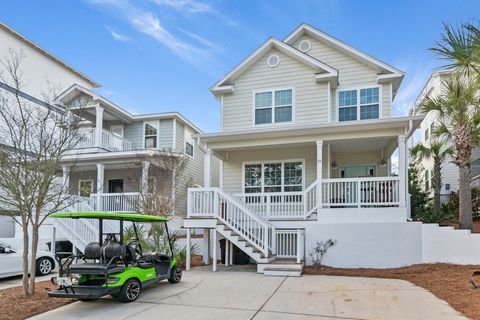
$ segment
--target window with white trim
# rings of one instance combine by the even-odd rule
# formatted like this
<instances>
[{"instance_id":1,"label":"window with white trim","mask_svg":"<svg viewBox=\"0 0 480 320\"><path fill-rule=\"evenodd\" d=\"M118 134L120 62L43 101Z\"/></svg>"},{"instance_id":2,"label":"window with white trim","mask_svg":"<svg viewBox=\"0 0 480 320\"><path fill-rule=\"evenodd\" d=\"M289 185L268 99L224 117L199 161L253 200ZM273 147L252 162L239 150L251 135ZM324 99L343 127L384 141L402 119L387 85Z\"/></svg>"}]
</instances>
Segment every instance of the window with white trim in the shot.
<instances>
[{"instance_id":1,"label":"window with white trim","mask_svg":"<svg viewBox=\"0 0 480 320\"><path fill-rule=\"evenodd\" d=\"M287 122L291 122L292 120L293 106L292 89L260 92L255 93L255 103L254 101L255 109L255 125Z\"/></svg>"},{"instance_id":2,"label":"window with white trim","mask_svg":"<svg viewBox=\"0 0 480 320\"><path fill-rule=\"evenodd\" d=\"M144 135L145 139L144 144L145 144L145 148L156 148L157 146L157 136L158 130L153 125L146 123L145 122L144 129Z\"/></svg>"},{"instance_id":3,"label":"window with white trim","mask_svg":"<svg viewBox=\"0 0 480 320\"><path fill-rule=\"evenodd\" d=\"M194 156L194 148L192 144L188 142L186 142L185 147L185 153L191 157L193 158Z\"/></svg>"},{"instance_id":4,"label":"window with white trim","mask_svg":"<svg viewBox=\"0 0 480 320\"><path fill-rule=\"evenodd\" d=\"M338 103L339 107L339 121L347 121L373 119L379 118L379 87L374 87L372 88L365 88L357 90L358 89L353 90L339 91L339 99Z\"/></svg>"},{"instance_id":5,"label":"window with white trim","mask_svg":"<svg viewBox=\"0 0 480 320\"><path fill-rule=\"evenodd\" d=\"M304 166L302 161L287 161L285 162L272 162L249 164L244 164L244 193L251 193L286 192L303 191L303 174Z\"/></svg>"}]
</instances>

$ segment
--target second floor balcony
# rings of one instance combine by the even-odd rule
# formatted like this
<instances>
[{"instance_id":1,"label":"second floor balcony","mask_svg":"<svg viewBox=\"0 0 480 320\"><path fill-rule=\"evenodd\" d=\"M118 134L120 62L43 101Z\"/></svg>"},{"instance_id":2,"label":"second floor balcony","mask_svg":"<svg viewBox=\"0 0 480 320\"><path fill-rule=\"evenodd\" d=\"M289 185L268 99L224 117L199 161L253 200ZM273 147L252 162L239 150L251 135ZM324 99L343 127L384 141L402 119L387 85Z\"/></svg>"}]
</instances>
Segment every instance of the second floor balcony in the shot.
<instances>
[{"instance_id":1,"label":"second floor balcony","mask_svg":"<svg viewBox=\"0 0 480 320\"><path fill-rule=\"evenodd\" d=\"M104 149L108 151L129 151L133 150L132 142L117 135L113 133L107 131L103 129L97 132L96 128L83 128L78 130L81 137L80 142L76 145L74 149L99 148Z\"/></svg>"}]
</instances>

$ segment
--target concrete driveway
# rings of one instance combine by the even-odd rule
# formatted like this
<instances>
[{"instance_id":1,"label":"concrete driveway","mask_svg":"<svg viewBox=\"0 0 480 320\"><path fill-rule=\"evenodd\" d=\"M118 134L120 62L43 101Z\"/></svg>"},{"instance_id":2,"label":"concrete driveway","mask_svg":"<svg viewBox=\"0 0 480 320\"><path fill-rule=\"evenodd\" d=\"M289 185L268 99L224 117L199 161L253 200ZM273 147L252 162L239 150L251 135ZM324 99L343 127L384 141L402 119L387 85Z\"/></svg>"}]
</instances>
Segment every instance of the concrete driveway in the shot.
<instances>
[{"instance_id":1,"label":"concrete driveway","mask_svg":"<svg viewBox=\"0 0 480 320\"><path fill-rule=\"evenodd\" d=\"M408 282L400 280L325 276L303 276L298 278L268 277L252 272L230 271L226 270L215 273L201 268L197 268L185 274L181 284L171 285L167 281L145 290L135 303L123 304L109 298L105 298L92 302L82 302L74 303L38 316L33 319L63 320L68 319L179 319L312 319L437 319L465 319L446 303L427 291Z\"/></svg>"}]
</instances>

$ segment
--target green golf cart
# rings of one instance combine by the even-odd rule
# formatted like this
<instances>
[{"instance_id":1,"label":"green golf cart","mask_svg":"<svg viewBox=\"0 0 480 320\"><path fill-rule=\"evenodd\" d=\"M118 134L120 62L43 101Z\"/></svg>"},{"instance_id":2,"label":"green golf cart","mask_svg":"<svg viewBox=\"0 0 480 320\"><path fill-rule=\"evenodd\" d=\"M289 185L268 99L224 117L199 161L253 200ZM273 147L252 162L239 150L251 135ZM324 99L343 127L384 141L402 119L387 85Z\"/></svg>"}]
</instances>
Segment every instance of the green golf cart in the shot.
<instances>
[{"instance_id":1,"label":"green golf cart","mask_svg":"<svg viewBox=\"0 0 480 320\"><path fill-rule=\"evenodd\" d=\"M52 218L67 219L97 219L99 228L98 242L93 242L86 245L83 254L77 255L71 253L59 252L55 255L59 266L59 277L52 277L52 283L58 285L58 289L47 292L50 297L65 298L76 298L83 301L93 300L109 295L114 297L123 302L132 302L138 298L142 289L166 279L172 284L180 282L182 275L182 271L173 256L173 249L167 225L169 218L132 213L86 212L56 213L48 216ZM136 223L164 223L170 248L170 254L144 254L139 240ZM119 221L119 233L104 233L104 220L114 220ZM136 235L125 244L123 240L124 222L130 222Z\"/></svg>"}]
</instances>

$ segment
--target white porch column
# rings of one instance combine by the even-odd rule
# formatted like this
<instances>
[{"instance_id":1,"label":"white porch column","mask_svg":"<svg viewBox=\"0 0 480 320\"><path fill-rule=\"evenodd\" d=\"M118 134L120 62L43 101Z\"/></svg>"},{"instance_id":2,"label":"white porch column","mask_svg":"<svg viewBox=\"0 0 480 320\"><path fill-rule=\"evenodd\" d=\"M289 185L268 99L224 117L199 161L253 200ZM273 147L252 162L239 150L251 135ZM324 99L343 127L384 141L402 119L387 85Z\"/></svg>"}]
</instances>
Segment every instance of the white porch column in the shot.
<instances>
[{"instance_id":1,"label":"white porch column","mask_svg":"<svg viewBox=\"0 0 480 320\"><path fill-rule=\"evenodd\" d=\"M71 168L68 166L62 166L62 173L63 171L62 180L62 186L64 190L64 192L68 192L68 191L70 187L70 174Z\"/></svg>"},{"instance_id":2,"label":"white porch column","mask_svg":"<svg viewBox=\"0 0 480 320\"><path fill-rule=\"evenodd\" d=\"M204 161L204 187L206 188L210 188L211 186L211 164L212 152L210 149L205 152Z\"/></svg>"},{"instance_id":3,"label":"white porch column","mask_svg":"<svg viewBox=\"0 0 480 320\"><path fill-rule=\"evenodd\" d=\"M406 168L406 142L405 135L398 135L398 146L399 168L399 207L406 207L407 179Z\"/></svg>"},{"instance_id":4,"label":"white porch column","mask_svg":"<svg viewBox=\"0 0 480 320\"><path fill-rule=\"evenodd\" d=\"M190 270L191 262L190 252L191 248L191 232L190 228L188 228L186 229L187 235L186 242L187 240L186 247L186 271L188 271Z\"/></svg>"},{"instance_id":5,"label":"white porch column","mask_svg":"<svg viewBox=\"0 0 480 320\"><path fill-rule=\"evenodd\" d=\"M215 272L217 271L217 234L216 229L213 229L213 236L212 255L212 261L213 259L212 266L212 271Z\"/></svg>"},{"instance_id":6,"label":"white porch column","mask_svg":"<svg viewBox=\"0 0 480 320\"><path fill-rule=\"evenodd\" d=\"M203 262L204 264L208 264L209 262L209 254L210 236L210 230L208 229L204 229L203 236Z\"/></svg>"},{"instance_id":7,"label":"white porch column","mask_svg":"<svg viewBox=\"0 0 480 320\"><path fill-rule=\"evenodd\" d=\"M100 163L97 163L97 186L96 190L97 200L97 211L102 211L103 209L101 203L101 195L103 194L104 176L104 164Z\"/></svg>"},{"instance_id":8,"label":"white porch column","mask_svg":"<svg viewBox=\"0 0 480 320\"><path fill-rule=\"evenodd\" d=\"M95 137L95 146L98 147L102 147L102 141L103 121L103 113L104 109L99 106L95 106L96 112L96 118Z\"/></svg>"},{"instance_id":9,"label":"white porch column","mask_svg":"<svg viewBox=\"0 0 480 320\"><path fill-rule=\"evenodd\" d=\"M141 184L141 191L144 196L147 193L148 189L148 174L149 170L150 162L146 161L142 161L142 165Z\"/></svg>"},{"instance_id":10,"label":"white porch column","mask_svg":"<svg viewBox=\"0 0 480 320\"><path fill-rule=\"evenodd\" d=\"M317 177L316 202L317 210L320 210L322 206L322 182L323 176L322 178L323 172L323 140L318 140L317 142L316 140L317 154L317 165L316 163Z\"/></svg>"},{"instance_id":11,"label":"white porch column","mask_svg":"<svg viewBox=\"0 0 480 320\"><path fill-rule=\"evenodd\" d=\"M230 249L229 250L229 261L230 265L234 265L233 260L233 242L229 242Z\"/></svg>"}]
</instances>

